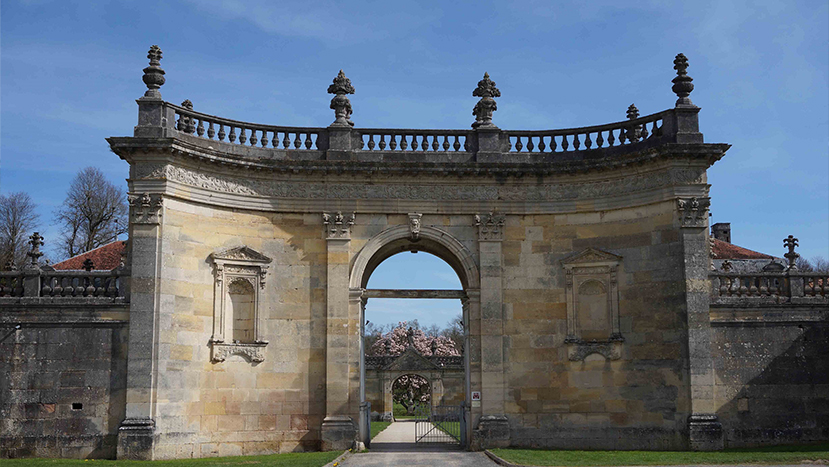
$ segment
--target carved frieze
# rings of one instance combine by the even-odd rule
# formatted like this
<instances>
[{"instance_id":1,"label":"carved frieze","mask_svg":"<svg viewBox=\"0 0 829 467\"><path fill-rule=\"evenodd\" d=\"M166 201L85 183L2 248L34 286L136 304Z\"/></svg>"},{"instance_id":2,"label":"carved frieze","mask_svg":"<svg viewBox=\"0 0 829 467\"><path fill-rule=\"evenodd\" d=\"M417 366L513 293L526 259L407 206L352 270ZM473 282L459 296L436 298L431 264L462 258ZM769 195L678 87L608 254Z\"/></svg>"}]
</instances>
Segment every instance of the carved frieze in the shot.
<instances>
[{"instance_id":1,"label":"carved frieze","mask_svg":"<svg viewBox=\"0 0 829 467\"><path fill-rule=\"evenodd\" d=\"M162 215L163 200L162 195L153 193L154 194L143 193L139 195L130 193L128 199L132 213L131 219L134 224L160 224Z\"/></svg>"},{"instance_id":2,"label":"carved frieze","mask_svg":"<svg viewBox=\"0 0 829 467\"><path fill-rule=\"evenodd\" d=\"M706 197L699 198L695 197L689 198L681 198L677 199L677 207L679 215L681 228L702 228L706 227L708 216L708 209L710 205L710 198Z\"/></svg>"},{"instance_id":3,"label":"carved frieze","mask_svg":"<svg viewBox=\"0 0 829 467\"><path fill-rule=\"evenodd\" d=\"M248 172L228 168L227 174L216 175L168 164L158 165L136 166L134 176L135 180L167 180L212 191L253 196L302 199L402 199L409 200L560 201L609 197L648 190L673 185L704 184L704 173L703 169L673 168L656 173L633 175L614 179L574 183L559 183L524 185L485 185L445 184L441 185L343 183L329 182L324 183L316 182L298 183L290 181L279 181L251 178Z\"/></svg>"},{"instance_id":4,"label":"carved frieze","mask_svg":"<svg viewBox=\"0 0 829 467\"><path fill-rule=\"evenodd\" d=\"M498 214L491 212L484 215L475 215L474 218L475 224L479 230L479 241L502 241L504 236L504 229L506 217L502 214Z\"/></svg>"},{"instance_id":5,"label":"carved frieze","mask_svg":"<svg viewBox=\"0 0 829 467\"><path fill-rule=\"evenodd\" d=\"M351 235L351 230L356 218L356 213L353 212L349 215L344 216L340 211L333 213L322 213L323 224L325 225L326 237L328 240L339 239L350 239Z\"/></svg>"}]
</instances>

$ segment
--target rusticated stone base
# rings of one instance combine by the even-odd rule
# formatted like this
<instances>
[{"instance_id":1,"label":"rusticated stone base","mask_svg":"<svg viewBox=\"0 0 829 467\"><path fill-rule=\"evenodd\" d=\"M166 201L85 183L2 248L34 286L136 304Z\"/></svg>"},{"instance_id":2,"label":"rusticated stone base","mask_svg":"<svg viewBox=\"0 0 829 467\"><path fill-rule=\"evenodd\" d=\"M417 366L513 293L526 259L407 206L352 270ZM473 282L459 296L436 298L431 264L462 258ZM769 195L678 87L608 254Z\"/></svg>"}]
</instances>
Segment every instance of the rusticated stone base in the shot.
<instances>
[{"instance_id":1,"label":"rusticated stone base","mask_svg":"<svg viewBox=\"0 0 829 467\"><path fill-rule=\"evenodd\" d=\"M321 449L324 451L344 450L352 447L357 437L357 431L352 419L348 416L339 415L341 416L329 416L324 419L321 428L321 434L322 442Z\"/></svg>"},{"instance_id":2,"label":"rusticated stone base","mask_svg":"<svg viewBox=\"0 0 829 467\"><path fill-rule=\"evenodd\" d=\"M486 449L508 447L510 444L510 428L508 418L504 415L483 415L480 420L474 434L473 444L473 448L478 449Z\"/></svg>"},{"instance_id":3,"label":"rusticated stone base","mask_svg":"<svg viewBox=\"0 0 829 467\"><path fill-rule=\"evenodd\" d=\"M691 449L697 451L709 451L722 450L724 446L723 437L723 430L716 414L691 414L688 419L690 444Z\"/></svg>"},{"instance_id":4,"label":"rusticated stone base","mask_svg":"<svg viewBox=\"0 0 829 467\"><path fill-rule=\"evenodd\" d=\"M142 460L153 460L153 448L155 440L155 422L150 418L129 418L124 420L119 429L118 439L117 456L118 459Z\"/></svg>"}]
</instances>

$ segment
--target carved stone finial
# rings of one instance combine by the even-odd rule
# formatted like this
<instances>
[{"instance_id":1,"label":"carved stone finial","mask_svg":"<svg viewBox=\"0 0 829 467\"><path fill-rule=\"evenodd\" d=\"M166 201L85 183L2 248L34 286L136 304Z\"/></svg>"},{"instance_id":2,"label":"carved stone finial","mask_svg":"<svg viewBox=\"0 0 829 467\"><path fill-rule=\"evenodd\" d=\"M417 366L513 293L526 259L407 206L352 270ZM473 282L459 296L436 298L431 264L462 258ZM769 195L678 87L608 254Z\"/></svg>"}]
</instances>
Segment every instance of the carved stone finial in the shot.
<instances>
[{"instance_id":1,"label":"carved stone finial","mask_svg":"<svg viewBox=\"0 0 829 467\"><path fill-rule=\"evenodd\" d=\"M408 213L409 220L410 234L410 239L412 242L416 242L420 240L419 234L421 229L421 225L422 213Z\"/></svg>"},{"instance_id":2,"label":"carved stone finial","mask_svg":"<svg viewBox=\"0 0 829 467\"><path fill-rule=\"evenodd\" d=\"M44 245L43 238L38 232L34 232L30 237L29 243L31 247L30 251L26 255L31 258L31 266L36 268L39 258L44 254L38 249Z\"/></svg>"},{"instance_id":3,"label":"carved stone finial","mask_svg":"<svg viewBox=\"0 0 829 467\"><path fill-rule=\"evenodd\" d=\"M731 262L727 259L722 262L721 267L722 271L727 272L729 272L733 270L733 266Z\"/></svg>"},{"instance_id":4,"label":"carved stone finial","mask_svg":"<svg viewBox=\"0 0 829 467\"><path fill-rule=\"evenodd\" d=\"M188 98L181 103L181 106L188 109L189 110L193 110L193 105L192 103Z\"/></svg>"},{"instance_id":5,"label":"carved stone finial","mask_svg":"<svg viewBox=\"0 0 829 467\"><path fill-rule=\"evenodd\" d=\"M639 111L635 104L631 104L627 110L627 117L629 120L633 120L639 118Z\"/></svg>"},{"instance_id":6,"label":"carved stone finial","mask_svg":"<svg viewBox=\"0 0 829 467\"><path fill-rule=\"evenodd\" d=\"M160 66L160 61L162 57L162 50L156 45L152 45L148 52L147 58L150 59L149 66L143 69L144 74L142 80L148 88L144 95L145 98L161 99L161 94L158 89L165 83L165 72Z\"/></svg>"},{"instance_id":7,"label":"carved stone finial","mask_svg":"<svg viewBox=\"0 0 829 467\"><path fill-rule=\"evenodd\" d=\"M5 270L8 271L17 271L17 267L13 259L11 259L7 261L5 265Z\"/></svg>"},{"instance_id":8,"label":"carved stone finial","mask_svg":"<svg viewBox=\"0 0 829 467\"><path fill-rule=\"evenodd\" d=\"M472 93L473 97L479 97L481 98L475 106L473 110L473 114L476 118L476 122L472 124L473 129L482 127L487 128L496 127L492 122L493 112L497 110L497 106L496 102L493 98L502 96L496 85L496 83L492 81L487 73L485 73L483 79L478 82L478 86Z\"/></svg>"},{"instance_id":9,"label":"carved stone finial","mask_svg":"<svg viewBox=\"0 0 829 467\"><path fill-rule=\"evenodd\" d=\"M354 94L355 90L350 81L345 75L341 69L337 76L329 86L327 92L336 96L331 101L330 108L335 111L335 120L331 126L344 126L353 127L354 123L349 119L352 113L352 109L350 101L347 97L348 94Z\"/></svg>"},{"instance_id":10,"label":"carved stone finial","mask_svg":"<svg viewBox=\"0 0 829 467\"><path fill-rule=\"evenodd\" d=\"M687 75L688 61L687 57L681 53L676 56L674 63L674 68L678 74L672 81L673 83L672 90L679 98L676 103L676 107L695 107L694 105L688 96L694 90L693 79Z\"/></svg>"},{"instance_id":11,"label":"carved stone finial","mask_svg":"<svg viewBox=\"0 0 829 467\"><path fill-rule=\"evenodd\" d=\"M415 347L414 342L414 331L412 327L407 328L407 334L408 346L411 347Z\"/></svg>"},{"instance_id":12,"label":"carved stone finial","mask_svg":"<svg viewBox=\"0 0 829 467\"><path fill-rule=\"evenodd\" d=\"M185 114L181 114L176 124L176 130L190 134L195 133L195 119ZM188 98L181 103L181 107L182 107L188 110L193 110L193 104Z\"/></svg>"},{"instance_id":13,"label":"carved stone finial","mask_svg":"<svg viewBox=\"0 0 829 467\"><path fill-rule=\"evenodd\" d=\"M88 272L93 270L94 268L94 263L92 259L88 258L84 261L82 266L84 270Z\"/></svg>"},{"instance_id":14,"label":"carved stone finial","mask_svg":"<svg viewBox=\"0 0 829 467\"><path fill-rule=\"evenodd\" d=\"M798 269L795 263L800 256L799 254L795 252L795 248L799 245L799 240L791 235L783 240L784 247L788 248L788 252L783 256L788 260L789 264L787 269L792 270L796 270Z\"/></svg>"}]
</instances>

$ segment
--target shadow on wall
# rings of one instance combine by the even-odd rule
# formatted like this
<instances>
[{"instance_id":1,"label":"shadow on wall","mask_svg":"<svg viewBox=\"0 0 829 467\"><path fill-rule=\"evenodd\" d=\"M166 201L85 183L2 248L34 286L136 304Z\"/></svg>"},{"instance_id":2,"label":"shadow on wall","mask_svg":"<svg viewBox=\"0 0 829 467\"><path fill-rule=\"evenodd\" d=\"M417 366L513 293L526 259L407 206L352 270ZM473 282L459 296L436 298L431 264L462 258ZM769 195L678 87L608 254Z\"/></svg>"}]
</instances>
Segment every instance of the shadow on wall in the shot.
<instances>
[{"instance_id":1,"label":"shadow on wall","mask_svg":"<svg viewBox=\"0 0 829 467\"><path fill-rule=\"evenodd\" d=\"M731 328L733 333L743 334L744 338L741 345L743 364L724 369L717 368L735 384L730 385L737 394L717 411L723 427L726 447L737 447L776 444L805 443L829 440L829 325L822 323L818 325L790 327L783 329L777 326L757 328ZM763 350L775 345L766 338L787 334L791 332L801 333L783 352L771 357L771 361L763 367ZM741 385L737 382L742 374L760 370L758 374ZM729 391L729 383L718 376L718 390Z\"/></svg>"}]
</instances>

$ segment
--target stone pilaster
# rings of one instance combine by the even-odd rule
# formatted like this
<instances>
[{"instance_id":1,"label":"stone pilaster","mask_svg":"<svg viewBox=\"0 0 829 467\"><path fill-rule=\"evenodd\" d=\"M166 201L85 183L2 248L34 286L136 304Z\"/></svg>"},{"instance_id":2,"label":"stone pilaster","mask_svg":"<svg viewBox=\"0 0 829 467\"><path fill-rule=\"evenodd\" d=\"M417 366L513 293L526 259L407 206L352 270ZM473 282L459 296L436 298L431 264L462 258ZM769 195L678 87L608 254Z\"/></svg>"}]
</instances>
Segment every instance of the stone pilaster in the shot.
<instances>
[{"instance_id":1,"label":"stone pilaster","mask_svg":"<svg viewBox=\"0 0 829 467\"><path fill-rule=\"evenodd\" d=\"M474 217L479 230L480 286L480 300L481 386L481 416L476 433L483 438L479 441L489 447L509 446L509 430L505 412L505 402L506 392L505 375L503 292L502 276L503 272L502 245L504 235L505 215L491 213Z\"/></svg>"},{"instance_id":2,"label":"stone pilaster","mask_svg":"<svg viewBox=\"0 0 829 467\"><path fill-rule=\"evenodd\" d=\"M119 429L117 453L118 459L152 460L154 445L157 439L155 431L156 380L160 303L161 240L163 203L162 195L146 194L130 196L130 257L131 271L129 349L127 365L126 404L126 416Z\"/></svg>"},{"instance_id":3,"label":"stone pilaster","mask_svg":"<svg viewBox=\"0 0 829 467\"><path fill-rule=\"evenodd\" d=\"M342 450L350 448L353 444L357 434L351 414L357 411L351 410L350 404L360 402L355 394L351 394L359 384L359 373L357 368L351 368L356 359L359 348L359 330L357 319L350 316L349 283L350 236L354 218L353 214L347 218L339 212L323 214L327 242L326 359L326 416L321 426L322 450ZM361 303L356 303L358 315ZM356 376L357 385L353 385Z\"/></svg>"},{"instance_id":4,"label":"stone pilaster","mask_svg":"<svg viewBox=\"0 0 829 467\"><path fill-rule=\"evenodd\" d=\"M714 393L714 374L711 350L711 328L709 315L710 287L708 277L709 268L708 247L708 207L711 200L703 198L678 199L677 206L684 258L684 273L687 319L689 364L691 399L691 412L688 421L690 447L695 450L718 450L723 448L723 431L716 412Z\"/></svg>"}]
</instances>

